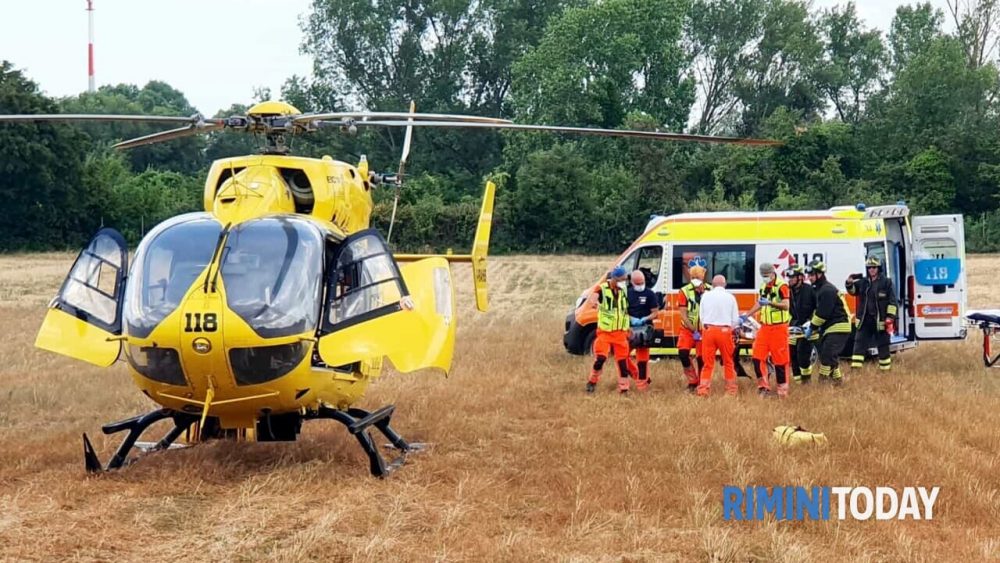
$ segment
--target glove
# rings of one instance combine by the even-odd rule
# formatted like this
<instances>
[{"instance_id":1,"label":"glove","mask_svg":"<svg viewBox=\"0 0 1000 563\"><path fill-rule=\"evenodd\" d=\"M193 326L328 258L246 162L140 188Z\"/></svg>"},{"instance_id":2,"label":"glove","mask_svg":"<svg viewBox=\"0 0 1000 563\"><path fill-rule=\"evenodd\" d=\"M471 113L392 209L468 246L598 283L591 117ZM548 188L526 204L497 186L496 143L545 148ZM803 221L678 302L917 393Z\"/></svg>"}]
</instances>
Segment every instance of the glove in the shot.
<instances>
[{"instance_id":1,"label":"glove","mask_svg":"<svg viewBox=\"0 0 1000 563\"><path fill-rule=\"evenodd\" d=\"M693 339L696 341L700 341L701 339L701 335L700 331L694 331L693 334Z\"/></svg>"},{"instance_id":2,"label":"glove","mask_svg":"<svg viewBox=\"0 0 1000 563\"><path fill-rule=\"evenodd\" d=\"M741 325L747 322L748 318L748 315L744 314L743 314L739 316L739 321Z\"/></svg>"},{"instance_id":3,"label":"glove","mask_svg":"<svg viewBox=\"0 0 1000 563\"><path fill-rule=\"evenodd\" d=\"M633 327L637 327L641 326L645 323L642 319L634 317L630 317L630 326Z\"/></svg>"},{"instance_id":4,"label":"glove","mask_svg":"<svg viewBox=\"0 0 1000 563\"><path fill-rule=\"evenodd\" d=\"M758 305L762 306L766 306L770 304L770 300L766 298L762 297L758 300Z\"/></svg>"},{"instance_id":5,"label":"glove","mask_svg":"<svg viewBox=\"0 0 1000 563\"><path fill-rule=\"evenodd\" d=\"M803 335L806 339L810 339L813 333L812 325L810 324L803 327Z\"/></svg>"},{"instance_id":6,"label":"glove","mask_svg":"<svg viewBox=\"0 0 1000 563\"><path fill-rule=\"evenodd\" d=\"M888 317L885 322L885 328L886 332L890 335L895 335L895 319L892 317Z\"/></svg>"}]
</instances>

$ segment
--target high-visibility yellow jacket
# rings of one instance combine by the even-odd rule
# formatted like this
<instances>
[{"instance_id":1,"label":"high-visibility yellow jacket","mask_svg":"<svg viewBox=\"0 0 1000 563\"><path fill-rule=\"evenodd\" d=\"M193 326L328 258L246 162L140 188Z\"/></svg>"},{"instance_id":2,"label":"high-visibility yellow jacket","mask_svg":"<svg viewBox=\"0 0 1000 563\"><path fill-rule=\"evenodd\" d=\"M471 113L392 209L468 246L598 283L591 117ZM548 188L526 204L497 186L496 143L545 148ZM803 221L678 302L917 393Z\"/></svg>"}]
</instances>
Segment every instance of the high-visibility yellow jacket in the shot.
<instances>
[{"instance_id":1,"label":"high-visibility yellow jacket","mask_svg":"<svg viewBox=\"0 0 1000 563\"><path fill-rule=\"evenodd\" d=\"M787 324L791 318L791 314L789 310L783 310L770 305L761 306L760 313L760 319L763 324L768 325ZM787 285L784 280L778 277L773 284L769 283L764 284L759 291L760 298L768 299L771 303L775 303L783 301L788 302L788 299L782 297L782 293L781 288ZM791 293L786 288L786 292Z\"/></svg>"},{"instance_id":2,"label":"high-visibility yellow jacket","mask_svg":"<svg viewBox=\"0 0 1000 563\"><path fill-rule=\"evenodd\" d=\"M602 283L599 287L600 297L598 308L598 329L604 331L611 331L628 330L630 326L628 311L627 291L623 289L613 290L611 286L612 281Z\"/></svg>"}]
</instances>

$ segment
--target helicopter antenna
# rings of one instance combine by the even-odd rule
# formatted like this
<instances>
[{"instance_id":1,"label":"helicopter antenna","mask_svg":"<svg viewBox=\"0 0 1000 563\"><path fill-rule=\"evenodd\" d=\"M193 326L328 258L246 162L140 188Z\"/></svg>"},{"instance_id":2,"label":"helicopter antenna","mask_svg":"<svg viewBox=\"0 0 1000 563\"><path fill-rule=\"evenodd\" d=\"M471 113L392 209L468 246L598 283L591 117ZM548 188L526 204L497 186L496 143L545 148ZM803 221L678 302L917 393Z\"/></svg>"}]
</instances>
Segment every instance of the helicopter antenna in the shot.
<instances>
[{"instance_id":1,"label":"helicopter antenna","mask_svg":"<svg viewBox=\"0 0 1000 563\"><path fill-rule=\"evenodd\" d=\"M408 125L406 128L402 153L397 173L396 183L396 187L390 223L386 239L387 244L390 242L399 201L406 163L410 149L413 129L412 125ZM410 114L415 114L415 104L411 99L410 110ZM413 119L409 117L408 122L412 124Z\"/></svg>"}]
</instances>

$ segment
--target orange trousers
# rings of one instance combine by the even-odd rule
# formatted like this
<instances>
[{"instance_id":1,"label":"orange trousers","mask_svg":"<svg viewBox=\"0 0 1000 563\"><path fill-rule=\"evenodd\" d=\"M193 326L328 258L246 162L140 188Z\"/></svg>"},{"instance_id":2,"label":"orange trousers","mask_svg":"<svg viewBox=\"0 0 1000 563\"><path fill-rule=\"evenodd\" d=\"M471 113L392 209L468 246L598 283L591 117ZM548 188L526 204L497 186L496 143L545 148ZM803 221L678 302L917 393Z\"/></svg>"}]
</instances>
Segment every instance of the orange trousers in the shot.
<instances>
[{"instance_id":1,"label":"orange trousers","mask_svg":"<svg viewBox=\"0 0 1000 563\"><path fill-rule=\"evenodd\" d=\"M704 366L701 371L700 382L697 389L698 396L706 396L710 395L712 377L714 372L716 351L721 357L724 374L726 391L727 395L736 395L737 391L736 373L734 362L734 352L735 346L732 328L719 326L707 326L702 333L702 346Z\"/></svg>"},{"instance_id":2,"label":"orange trousers","mask_svg":"<svg viewBox=\"0 0 1000 563\"><path fill-rule=\"evenodd\" d=\"M691 361L691 351L694 350L696 357L696 361L699 368L704 368L703 353L703 344L704 338L697 340L694 339L694 333L686 328L681 327L678 337L677 344L680 359L684 373L688 380L689 388L698 385L700 380L700 376L699 371Z\"/></svg>"},{"instance_id":3,"label":"orange trousers","mask_svg":"<svg viewBox=\"0 0 1000 563\"><path fill-rule=\"evenodd\" d=\"M642 347L632 348L635 352L635 363L629 360L628 369L632 379L636 380L636 388L640 391L644 391L648 388L650 381L648 377L648 364L650 357L649 348Z\"/></svg>"},{"instance_id":4,"label":"orange trousers","mask_svg":"<svg viewBox=\"0 0 1000 563\"><path fill-rule=\"evenodd\" d=\"M614 353L619 370L619 378L618 387L620 391L627 391L630 386L629 370L628 366L630 353L628 339L629 330L615 331L605 331L598 329L596 333L596 337L593 348L595 357L595 361L591 371L589 382L596 384L599 380L604 364L608 357L610 352Z\"/></svg>"},{"instance_id":5,"label":"orange trousers","mask_svg":"<svg viewBox=\"0 0 1000 563\"><path fill-rule=\"evenodd\" d=\"M769 356L775 367L779 395L784 396L788 394L788 384L787 377L790 360L790 352L788 344L789 336L789 326L786 322L781 324L762 325L755 337L752 350L752 356L759 389L770 390L769 378L766 363Z\"/></svg>"}]
</instances>

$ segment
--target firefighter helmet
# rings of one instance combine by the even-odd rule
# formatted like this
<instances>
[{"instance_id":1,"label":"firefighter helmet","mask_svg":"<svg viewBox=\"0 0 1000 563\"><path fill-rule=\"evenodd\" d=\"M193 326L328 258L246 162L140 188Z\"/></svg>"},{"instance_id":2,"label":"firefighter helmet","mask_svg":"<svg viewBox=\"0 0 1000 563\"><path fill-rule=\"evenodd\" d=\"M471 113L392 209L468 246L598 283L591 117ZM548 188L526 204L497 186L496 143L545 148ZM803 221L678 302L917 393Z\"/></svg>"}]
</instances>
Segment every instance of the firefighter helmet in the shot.
<instances>
[{"instance_id":1,"label":"firefighter helmet","mask_svg":"<svg viewBox=\"0 0 1000 563\"><path fill-rule=\"evenodd\" d=\"M879 258L873 255L867 258L866 263L866 267L881 267L881 262Z\"/></svg>"},{"instance_id":2,"label":"firefighter helmet","mask_svg":"<svg viewBox=\"0 0 1000 563\"><path fill-rule=\"evenodd\" d=\"M783 273L786 278L792 278L790 277L805 275L806 272L804 267L801 265L796 263L788 267Z\"/></svg>"},{"instance_id":3,"label":"firefighter helmet","mask_svg":"<svg viewBox=\"0 0 1000 563\"><path fill-rule=\"evenodd\" d=\"M805 269L806 273L826 274L826 267L825 263L821 260L813 260Z\"/></svg>"}]
</instances>

